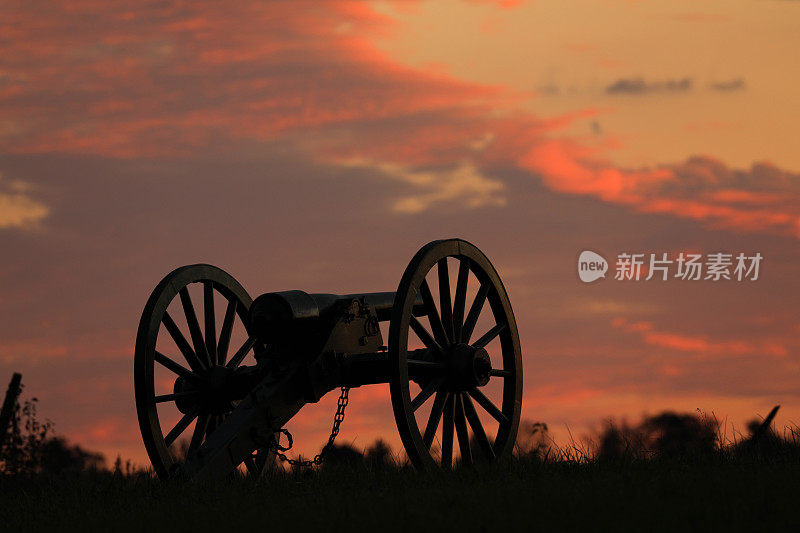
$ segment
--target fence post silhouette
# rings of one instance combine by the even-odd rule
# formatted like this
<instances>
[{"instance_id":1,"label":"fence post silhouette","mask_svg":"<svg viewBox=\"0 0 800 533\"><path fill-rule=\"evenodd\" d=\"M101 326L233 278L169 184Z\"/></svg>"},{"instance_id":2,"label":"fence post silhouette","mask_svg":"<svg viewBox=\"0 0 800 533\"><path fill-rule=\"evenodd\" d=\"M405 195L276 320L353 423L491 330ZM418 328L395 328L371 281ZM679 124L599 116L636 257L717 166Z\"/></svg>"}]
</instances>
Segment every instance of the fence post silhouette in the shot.
<instances>
[{"instance_id":1,"label":"fence post silhouette","mask_svg":"<svg viewBox=\"0 0 800 533\"><path fill-rule=\"evenodd\" d=\"M754 441L757 442L770 432L770 427L781 405L776 405L770 412L761 424L754 433L753 438Z\"/></svg>"},{"instance_id":2,"label":"fence post silhouette","mask_svg":"<svg viewBox=\"0 0 800 533\"><path fill-rule=\"evenodd\" d=\"M6 437L9 424L14 411L14 407L18 397L21 392L21 374L17 373L14 373L8 388L2 408L0 411L0 448L1 448Z\"/></svg>"}]
</instances>

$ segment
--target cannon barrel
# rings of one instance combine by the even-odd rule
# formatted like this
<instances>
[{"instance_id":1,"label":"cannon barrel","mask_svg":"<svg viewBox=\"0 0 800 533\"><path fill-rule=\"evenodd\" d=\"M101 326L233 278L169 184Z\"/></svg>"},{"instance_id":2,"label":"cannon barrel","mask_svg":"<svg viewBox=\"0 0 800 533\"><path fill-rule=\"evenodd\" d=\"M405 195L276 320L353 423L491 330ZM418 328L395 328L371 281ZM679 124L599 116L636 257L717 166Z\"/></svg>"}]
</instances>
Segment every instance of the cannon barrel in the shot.
<instances>
[{"instance_id":1,"label":"cannon barrel","mask_svg":"<svg viewBox=\"0 0 800 533\"><path fill-rule=\"evenodd\" d=\"M342 295L322 293L315 293L311 294L298 290L264 293L254 300L250 308L247 330L261 338L267 338L273 331L279 331L293 322L317 318L326 313L342 302L349 302L355 299L363 299L365 303L375 311L378 321L386 321L390 320L396 292L382 292ZM417 295L414 303L413 312L414 316L421 316L427 313L421 296Z\"/></svg>"},{"instance_id":2,"label":"cannon barrel","mask_svg":"<svg viewBox=\"0 0 800 533\"><path fill-rule=\"evenodd\" d=\"M367 304L374 308L379 321L390 321L396 292L376 292L374 293L340 295L332 295L316 294L313 296L332 296L338 299L350 300L363 297ZM426 314L425 307L421 295L417 295L414 305L413 312L414 316L421 316Z\"/></svg>"}]
</instances>

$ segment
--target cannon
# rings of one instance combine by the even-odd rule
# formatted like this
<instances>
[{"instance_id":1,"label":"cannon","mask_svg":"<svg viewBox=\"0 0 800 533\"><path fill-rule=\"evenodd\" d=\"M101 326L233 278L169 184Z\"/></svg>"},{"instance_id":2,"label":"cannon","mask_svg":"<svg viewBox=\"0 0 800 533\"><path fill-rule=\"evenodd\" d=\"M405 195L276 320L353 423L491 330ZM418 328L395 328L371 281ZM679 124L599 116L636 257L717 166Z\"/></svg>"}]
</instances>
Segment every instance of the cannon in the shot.
<instances>
[{"instance_id":1,"label":"cannon","mask_svg":"<svg viewBox=\"0 0 800 533\"><path fill-rule=\"evenodd\" d=\"M243 467L256 474L275 462L276 455L284 459L286 425L306 404L317 402L327 393L340 388L341 394L330 440L312 463L318 464L337 435L351 387L388 384L395 421L408 459L419 469L444 468L507 456L513 451L519 424L523 381L520 344L514 315L505 289L495 268L477 247L459 238L431 242L415 253L395 291L357 294L311 294L297 290L267 293L253 300L234 278L219 268L204 264L184 266L172 271L155 287L144 308L137 333L134 366L136 410L144 444L156 474L162 478L213 479L227 476ZM388 340L385 345L381 325L388 322Z\"/></svg>"}]
</instances>

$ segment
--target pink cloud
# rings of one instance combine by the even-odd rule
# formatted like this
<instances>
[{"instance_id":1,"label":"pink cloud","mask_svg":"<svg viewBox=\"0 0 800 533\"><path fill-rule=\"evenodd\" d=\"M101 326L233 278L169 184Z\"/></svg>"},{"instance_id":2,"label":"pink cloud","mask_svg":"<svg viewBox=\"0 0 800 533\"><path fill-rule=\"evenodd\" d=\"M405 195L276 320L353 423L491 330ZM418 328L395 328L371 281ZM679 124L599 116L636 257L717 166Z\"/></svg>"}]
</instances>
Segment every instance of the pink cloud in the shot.
<instances>
[{"instance_id":1,"label":"pink cloud","mask_svg":"<svg viewBox=\"0 0 800 533\"><path fill-rule=\"evenodd\" d=\"M714 339L706 335L691 335L674 332L656 330L653 324L649 322L631 322L619 316L611 321L611 326L629 333L639 335L644 343L655 347L693 354L702 359L748 356L759 356L766 355L774 357L784 357L789 354L784 340L771 338L757 339Z\"/></svg>"},{"instance_id":2,"label":"pink cloud","mask_svg":"<svg viewBox=\"0 0 800 533\"><path fill-rule=\"evenodd\" d=\"M307 10L285 4L243 3L223 8L212 2L196 2L178 9L149 3L122 18L120 6L110 4L54 4L44 12L29 4L8 10L0 29L8 37L0 65L9 84L0 95L0 109L10 128L0 141L7 152L79 152L123 157L191 152L211 144L214 137L270 139L289 130L360 120L377 120L463 105L465 101L490 96L497 89L460 82L448 76L419 72L392 62L369 43L368 36L390 30L392 22L361 2L318 2Z\"/></svg>"},{"instance_id":3,"label":"pink cloud","mask_svg":"<svg viewBox=\"0 0 800 533\"><path fill-rule=\"evenodd\" d=\"M693 157L681 163L647 168L623 168L609 163L601 150L562 136L563 126L598 113L592 108L545 120L518 109L519 100L530 97L498 87L462 81L441 71L415 69L400 64L377 49L370 39L397 30L396 22L364 3L331 1L297 4L246 2L231 6L202 1L177 7L147 2L130 11L126 4L85 2L50 4L46 11L21 3L5 11L0 32L5 37L0 90L0 148L10 153L74 153L121 157L223 153L233 144L281 140L325 163L371 160L379 174L381 168L402 168L405 173L438 173L443 184L459 168L475 169L476 182L489 183L485 169L495 165L517 166L539 177L546 186L561 193L590 196L640 212L695 220L706 226L742 232L765 232L800 237L800 189L798 176L763 162L739 171L708 157ZM441 188L410 197L411 206L428 206L453 199ZM471 198L462 205L504 206L502 196ZM509 7L515 2L499 2L500 7Z\"/></svg>"},{"instance_id":4,"label":"pink cloud","mask_svg":"<svg viewBox=\"0 0 800 533\"><path fill-rule=\"evenodd\" d=\"M756 163L748 170L731 169L721 162L709 157L693 157L682 163L649 168L625 169L611 165L591 150L574 142L562 139L543 142L533 146L521 160L521 166L539 174L544 183L554 190L574 194L592 195L608 202L629 206L637 212L663 214L700 221L712 228L723 228L745 233L763 232L800 237L800 176L766 163Z\"/></svg>"}]
</instances>

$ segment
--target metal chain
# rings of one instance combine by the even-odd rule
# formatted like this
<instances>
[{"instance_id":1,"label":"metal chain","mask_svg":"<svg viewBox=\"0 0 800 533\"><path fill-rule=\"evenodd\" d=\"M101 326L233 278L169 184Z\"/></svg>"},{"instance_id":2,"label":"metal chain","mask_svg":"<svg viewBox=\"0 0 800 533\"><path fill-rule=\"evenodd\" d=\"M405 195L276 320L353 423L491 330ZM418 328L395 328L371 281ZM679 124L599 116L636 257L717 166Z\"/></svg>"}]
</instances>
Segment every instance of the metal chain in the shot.
<instances>
[{"instance_id":1,"label":"metal chain","mask_svg":"<svg viewBox=\"0 0 800 533\"><path fill-rule=\"evenodd\" d=\"M328 440L319 453L311 460L292 459L288 457L283 453L291 449L293 444L293 439L291 434L285 427L278 432L287 436L288 444L285 448L277 442L273 443L273 447L277 456L280 460L293 466L302 467L311 467L322 463L326 455L333 446L345 416L345 410L349 401L349 387L342 387L337 403L337 410L334 416L332 429Z\"/></svg>"}]
</instances>

